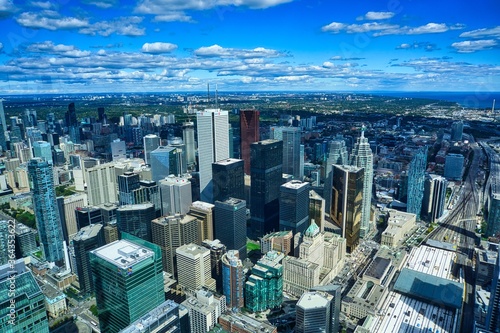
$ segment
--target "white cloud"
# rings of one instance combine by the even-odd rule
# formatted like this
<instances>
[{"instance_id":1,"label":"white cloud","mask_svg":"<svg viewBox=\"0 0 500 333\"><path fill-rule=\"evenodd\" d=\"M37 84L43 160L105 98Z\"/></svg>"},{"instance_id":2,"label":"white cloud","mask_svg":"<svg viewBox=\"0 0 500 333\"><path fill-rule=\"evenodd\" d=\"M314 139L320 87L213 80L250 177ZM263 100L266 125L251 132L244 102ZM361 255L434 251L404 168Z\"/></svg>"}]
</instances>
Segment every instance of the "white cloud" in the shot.
<instances>
[{"instance_id":1,"label":"white cloud","mask_svg":"<svg viewBox=\"0 0 500 333\"><path fill-rule=\"evenodd\" d=\"M488 50L499 46L499 45L496 40L489 39L487 40L480 40L468 41L456 42L451 45L452 47L456 49L457 52L462 53L472 53L478 51L484 50Z\"/></svg>"},{"instance_id":2,"label":"white cloud","mask_svg":"<svg viewBox=\"0 0 500 333\"><path fill-rule=\"evenodd\" d=\"M145 28L139 27L138 24L142 22L143 18L136 16L129 17L119 17L112 21L105 21L97 22L79 30L80 33L90 35L94 35L109 36L113 34L129 36L141 36L145 35Z\"/></svg>"},{"instance_id":3,"label":"white cloud","mask_svg":"<svg viewBox=\"0 0 500 333\"><path fill-rule=\"evenodd\" d=\"M16 8L12 0L0 0L0 19L2 19L8 17L16 11Z\"/></svg>"},{"instance_id":4,"label":"white cloud","mask_svg":"<svg viewBox=\"0 0 500 333\"><path fill-rule=\"evenodd\" d=\"M49 1L32 1L30 4L35 7L48 10L49 9L55 8L56 6L55 4Z\"/></svg>"},{"instance_id":5,"label":"white cloud","mask_svg":"<svg viewBox=\"0 0 500 333\"><path fill-rule=\"evenodd\" d=\"M484 28L470 31L464 32L460 35L460 37L467 38L481 39L482 38L493 38L500 39L500 26L496 26L498 27L490 28Z\"/></svg>"},{"instance_id":6,"label":"white cloud","mask_svg":"<svg viewBox=\"0 0 500 333\"><path fill-rule=\"evenodd\" d=\"M84 0L83 3L96 6L96 7L104 9L110 8L116 5L118 1L114 0Z\"/></svg>"},{"instance_id":7,"label":"white cloud","mask_svg":"<svg viewBox=\"0 0 500 333\"><path fill-rule=\"evenodd\" d=\"M396 48L400 49L408 49L412 48L412 45L405 43L402 44Z\"/></svg>"},{"instance_id":8,"label":"white cloud","mask_svg":"<svg viewBox=\"0 0 500 333\"><path fill-rule=\"evenodd\" d=\"M370 11L365 14L364 19L369 20L380 20L389 19L396 15L395 14L394 12L378 12Z\"/></svg>"},{"instance_id":9,"label":"white cloud","mask_svg":"<svg viewBox=\"0 0 500 333\"><path fill-rule=\"evenodd\" d=\"M247 49L225 48L216 44L211 46L198 48L194 52L195 55L201 57L211 57L234 58L249 58L272 57L278 57L285 56L285 54L275 50L259 47L252 49Z\"/></svg>"},{"instance_id":10,"label":"white cloud","mask_svg":"<svg viewBox=\"0 0 500 333\"><path fill-rule=\"evenodd\" d=\"M262 9L276 6L293 1L294 0L236 0L232 1L228 0L140 0L134 11L137 13L158 15L167 14L173 11L178 11L180 12L188 10L206 10L226 6L247 7L253 9Z\"/></svg>"},{"instance_id":11,"label":"white cloud","mask_svg":"<svg viewBox=\"0 0 500 333\"><path fill-rule=\"evenodd\" d=\"M154 21L157 22L172 22L176 21L181 22L194 22L191 16L186 15L184 12L169 12L171 13L167 13L160 15L155 16Z\"/></svg>"},{"instance_id":12,"label":"white cloud","mask_svg":"<svg viewBox=\"0 0 500 333\"><path fill-rule=\"evenodd\" d=\"M43 10L45 11L35 13L33 12L25 12L16 18L16 21L22 26L34 29L61 30L68 30L81 28L89 26L89 23L87 19L83 19L72 17L61 17L57 12L48 10Z\"/></svg>"},{"instance_id":13,"label":"white cloud","mask_svg":"<svg viewBox=\"0 0 500 333\"><path fill-rule=\"evenodd\" d=\"M440 23L429 23L427 24L419 27L413 28L408 29L408 34L419 34L436 33L440 33L448 31L450 29L446 24Z\"/></svg>"},{"instance_id":14,"label":"white cloud","mask_svg":"<svg viewBox=\"0 0 500 333\"><path fill-rule=\"evenodd\" d=\"M422 50L430 52L431 51L439 50L439 48L435 44L428 42L415 42L411 43L403 43L396 47L396 49L406 49L404 50L415 49Z\"/></svg>"},{"instance_id":15,"label":"white cloud","mask_svg":"<svg viewBox=\"0 0 500 333\"><path fill-rule=\"evenodd\" d=\"M159 42L155 42L153 43L145 43L142 47L141 51L145 53L158 54L165 53L169 53L177 49L178 47L177 45L170 43Z\"/></svg>"},{"instance_id":16,"label":"white cloud","mask_svg":"<svg viewBox=\"0 0 500 333\"><path fill-rule=\"evenodd\" d=\"M345 28L346 24L341 23L337 22L334 22L322 27L322 31L325 32L338 33L342 31Z\"/></svg>"},{"instance_id":17,"label":"white cloud","mask_svg":"<svg viewBox=\"0 0 500 333\"><path fill-rule=\"evenodd\" d=\"M60 44L56 45L51 41L47 41L43 42L37 43L32 44L27 47L27 51L30 52L40 53L55 54L65 57L74 58L80 58L89 56L92 53L89 51L82 51L72 45L68 45Z\"/></svg>"}]
</instances>

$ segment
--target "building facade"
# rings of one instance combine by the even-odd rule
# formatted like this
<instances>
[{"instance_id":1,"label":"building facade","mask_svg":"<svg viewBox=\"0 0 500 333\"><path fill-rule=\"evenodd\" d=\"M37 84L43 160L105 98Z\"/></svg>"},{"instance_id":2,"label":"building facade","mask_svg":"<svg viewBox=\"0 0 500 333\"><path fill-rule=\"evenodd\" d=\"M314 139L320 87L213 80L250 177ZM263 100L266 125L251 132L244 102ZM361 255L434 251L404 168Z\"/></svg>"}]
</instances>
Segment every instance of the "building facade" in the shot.
<instances>
[{"instance_id":1,"label":"building facade","mask_svg":"<svg viewBox=\"0 0 500 333\"><path fill-rule=\"evenodd\" d=\"M231 197L239 199L245 199L244 168L244 161L239 159L229 158L212 163L213 191L213 201L224 201Z\"/></svg>"},{"instance_id":2,"label":"building facade","mask_svg":"<svg viewBox=\"0 0 500 333\"><path fill-rule=\"evenodd\" d=\"M409 165L408 173L407 204L407 212L410 213L416 214L417 220L420 219L420 215L422 207L423 195L424 191L425 173L427 165L427 147L423 147L415 154L411 161Z\"/></svg>"},{"instance_id":3,"label":"building facade","mask_svg":"<svg viewBox=\"0 0 500 333\"><path fill-rule=\"evenodd\" d=\"M239 259L243 260L247 258L246 242L247 238L246 221L246 205L245 200L230 198L224 202L218 201L215 202L215 221L214 225L215 231L215 237L221 241L226 246L228 250L239 250Z\"/></svg>"},{"instance_id":4,"label":"building facade","mask_svg":"<svg viewBox=\"0 0 500 333\"><path fill-rule=\"evenodd\" d=\"M244 162L244 170L245 174L250 175L251 169L250 167L251 163L251 144L260 140L259 125L260 111L256 110L240 110L240 136L241 140L240 143L241 157Z\"/></svg>"},{"instance_id":5,"label":"building facade","mask_svg":"<svg viewBox=\"0 0 500 333\"><path fill-rule=\"evenodd\" d=\"M223 255L221 260L222 266L222 271L223 293L226 298L226 304L229 309L241 309L244 305L244 294L245 274L242 262L239 258L239 252L235 250L230 250L225 254Z\"/></svg>"},{"instance_id":6,"label":"building facade","mask_svg":"<svg viewBox=\"0 0 500 333\"><path fill-rule=\"evenodd\" d=\"M280 186L279 210L280 226L281 231L291 230L295 234L300 232L303 233L309 225L309 196L310 184L307 182L303 182L299 180L293 180Z\"/></svg>"}]
</instances>

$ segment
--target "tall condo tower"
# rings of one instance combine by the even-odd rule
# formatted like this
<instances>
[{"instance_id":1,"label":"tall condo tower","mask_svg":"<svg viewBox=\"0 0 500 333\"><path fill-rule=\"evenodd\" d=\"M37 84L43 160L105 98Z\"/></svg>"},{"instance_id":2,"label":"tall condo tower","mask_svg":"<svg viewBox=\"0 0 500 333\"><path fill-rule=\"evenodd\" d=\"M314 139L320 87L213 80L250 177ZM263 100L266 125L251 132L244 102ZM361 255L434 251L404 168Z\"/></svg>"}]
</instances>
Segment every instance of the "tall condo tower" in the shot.
<instances>
[{"instance_id":1,"label":"tall condo tower","mask_svg":"<svg viewBox=\"0 0 500 333\"><path fill-rule=\"evenodd\" d=\"M52 262L61 267L64 261L63 236L61 221L57 204L53 178L53 168L51 164L41 158L32 158L28 164L28 172L30 180L30 186L32 193L33 205L38 233L44 258L49 262Z\"/></svg>"},{"instance_id":2,"label":"tall condo tower","mask_svg":"<svg viewBox=\"0 0 500 333\"><path fill-rule=\"evenodd\" d=\"M250 152L250 145L255 142L259 141L259 123L260 111L256 110L240 110L240 119L241 157L244 161L244 170L245 174L250 175L250 167L251 163Z\"/></svg>"},{"instance_id":3,"label":"tall condo tower","mask_svg":"<svg viewBox=\"0 0 500 333\"><path fill-rule=\"evenodd\" d=\"M229 129L228 112L217 109L209 109L197 113L198 156L199 164L200 190L201 201L213 203L212 163L229 158Z\"/></svg>"},{"instance_id":4,"label":"tall condo tower","mask_svg":"<svg viewBox=\"0 0 500 333\"><path fill-rule=\"evenodd\" d=\"M363 193L362 212L361 217L360 236L363 237L369 232L370 227L371 205L373 178L373 155L367 138L364 137L364 132L362 129L361 135L357 140L351 154L351 165L359 167L364 169Z\"/></svg>"}]
</instances>

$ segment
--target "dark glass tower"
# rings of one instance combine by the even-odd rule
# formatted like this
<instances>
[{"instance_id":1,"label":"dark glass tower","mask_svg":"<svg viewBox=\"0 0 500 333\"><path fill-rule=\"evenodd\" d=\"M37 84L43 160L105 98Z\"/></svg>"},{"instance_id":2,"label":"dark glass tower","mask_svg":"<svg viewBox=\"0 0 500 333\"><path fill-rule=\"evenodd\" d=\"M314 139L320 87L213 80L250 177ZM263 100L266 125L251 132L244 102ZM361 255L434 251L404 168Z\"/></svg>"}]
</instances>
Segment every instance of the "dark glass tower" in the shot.
<instances>
[{"instance_id":1,"label":"dark glass tower","mask_svg":"<svg viewBox=\"0 0 500 333\"><path fill-rule=\"evenodd\" d=\"M123 174L118 176L118 181L119 201L120 205L126 205L135 204L134 195L133 191L140 188L140 179L138 174L131 172L126 172Z\"/></svg>"},{"instance_id":2,"label":"dark glass tower","mask_svg":"<svg viewBox=\"0 0 500 333\"><path fill-rule=\"evenodd\" d=\"M307 182L303 182L299 180L293 180L280 186L280 216L279 218L280 230L291 230L295 234L299 232L302 233L309 227L309 196L310 184Z\"/></svg>"},{"instance_id":3,"label":"dark glass tower","mask_svg":"<svg viewBox=\"0 0 500 333\"><path fill-rule=\"evenodd\" d=\"M259 123L260 111L256 110L240 110L240 133L241 157L244 162L244 170L245 174L250 175L251 169L250 167L251 163L251 149L250 147L252 143L259 141Z\"/></svg>"},{"instance_id":4,"label":"dark glass tower","mask_svg":"<svg viewBox=\"0 0 500 333\"><path fill-rule=\"evenodd\" d=\"M213 195L214 201L222 201L226 200L230 197L241 199L245 199L244 188L244 160L230 158L215 162L212 165L213 189Z\"/></svg>"},{"instance_id":5,"label":"dark glass tower","mask_svg":"<svg viewBox=\"0 0 500 333\"><path fill-rule=\"evenodd\" d=\"M82 228L73 239L73 245L75 254L79 285L80 285L80 290L83 294L88 295L92 293L94 289L89 258L89 252L98 248L105 244L104 237L104 229L101 223Z\"/></svg>"},{"instance_id":6,"label":"dark glass tower","mask_svg":"<svg viewBox=\"0 0 500 333\"><path fill-rule=\"evenodd\" d=\"M239 258L242 260L247 259L246 244L247 231L246 226L246 201L234 198L230 198L224 202L218 201L215 202L215 236L226 246L228 250L237 250L239 253Z\"/></svg>"},{"instance_id":7,"label":"dark glass tower","mask_svg":"<svg viewBox=\"0 0 500 333\"><path fill-rule=\"evenodd\" d=\"M270 231L277 231L279 227L279 190L282 183L283 142L276 140L265 140L251 144L251 201L251 228L253 233L252 237L257 237L262 236Z\"/></svg>"},{"instance_id":8,"label":"dark glass tower","mask_svg":"<svg viewBox=\"0 0 500 333\"><path fill-rule=\"evenodd\" d=\"M64 263L63 235L59 213L57 204L53 178L53 169L51 164L41 158L32 158L28 164L28 174L30 179L33 203L37 228L44 258L49 262L53 262L60 267Z\"/></svg>"},{"instance_id":9,"label":"dark glass tower","mask_svg":"<svg viewBox=\"0 0 500 333\"><path fill-rule=\"evenodd\" d=\"M130 205L123 206L117 209L117 226L119 232L125 232L147 241L152 241L151 226L151 222L155 217L155 209L153 204L149 203L144 204Z\"/></svg>"}]
</instances>

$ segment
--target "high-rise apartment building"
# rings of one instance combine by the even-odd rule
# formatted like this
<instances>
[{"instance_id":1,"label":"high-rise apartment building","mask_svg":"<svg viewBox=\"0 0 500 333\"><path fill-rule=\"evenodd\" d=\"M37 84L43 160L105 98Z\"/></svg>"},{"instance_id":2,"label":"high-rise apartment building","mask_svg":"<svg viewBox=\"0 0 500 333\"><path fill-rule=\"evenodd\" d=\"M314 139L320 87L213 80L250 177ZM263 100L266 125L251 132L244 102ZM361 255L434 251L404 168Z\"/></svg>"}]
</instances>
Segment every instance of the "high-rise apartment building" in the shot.
<instances>
[{"instance_id":1,"label":"high-rise apartment building","mask_svg":"<svg viewBox=\"0 0 500 333\"><path fill-rule=\"evenodd\" d=\"M425 178L424 188L424 192L422 208L422 214L426 217L428 221L432 223L437 221L443 214L445 206L447 184L447 180L443 177L433 174L428 174Z\"/></svg>"},{"instance_id":2,"label":"high-rise apartment building","mask_svg":"<svg viewBox=\"0 0 500 333\"><path fill-rule=\"evenodd\" d=\"M0 332L19 333L49 333L49 326L44 303L45 297L33 275L30 270L26 269L23 259L19 259L11 268L11 264L6 264L0 267L0 319ZM12 292L12 285L15 286L15 292ZM15 316L11 317L13 309ZM11 306L14 305L14 310Z\"/></svg>"},{"instance_id":3,"label":"high-rise apartment building","mask_svg":"<svg viewBox=\"0 0 500 333\"><path fill-rule=\"evenodd\" d=\"M246 245L247 232L246 223L246 201L234 198L230 198L224 202L218 201L215 202L215 221L214 225L215 229L215 237L225 244L228 250L235 250L239 251L239 257L242 261L247 258Z\"/></svg>"},{"instance_id":4,"label":"high-rise apartment building","mask_svg":"<svg viewBox=\"0 0 500 333\"><path fill-rule=\"evenodd\" d=\"M207 240L202 241L202 246L210 250L211 266L211 274L212 278L216 280L216 288L217 292L222 292L222 257L227 251L226 246L218 240Z\"/></svg>"},{"instance_id":5,"label":"high-rise apartment building","mask_svg":"<svg viewBox=\"0 0 500 333\"><path fill-rule=\"evenodd\" d=\"M147 241L152 241L152 231L151 226L152 220L156 218L154 205L150 203L144 203L146 204L128 205L122 206L117 209L117 227L119 232L125 232Z\"/></svg>"},{"instance_id":6,"label":"high-rise apartment building","mask_svg":"<svg viewBox=\"0 0 500 333\"><path fill-rule=\"evenodd\" d=\"M292 175L296 179L301 180L303 176L303 170L300 169L301 159L300 160L301 138L301 132L300 128L296 127L288 127L283 129L282 136L283 134L283 173Z\"/></svg>"},{"instance_id":7,"label":"high-rise apartment building","mask_svg":"<svg viewBox=\"0 0 500 333\"><path fill-rule=\"evenodd\" d=\"M118 201L117 182L115 167L114 163L104 163L106 164L96 165L89 168L85 168L85 179L87 183L87 192L89 205L96 206L108 203L114 203Z\"/></svg>"},{"instance_id":8,"label":"high-rise apartment building","mask_svg":"<svg viewBox=\"0 0 500 333\"><path fill-rule=\"evenodd\" d=\"M185 216L176 215L174 216L166 216L155 219L151 222L152 234L152 241L160 247L162 256L163 270L169 273L173 276L177 274L176 264L177 264L175 257L177 248L183 245L193 243L197 243L199 238L199 233L200 227L199 222L195 217L187 215Z\"/></svg>"},{"instance_id":9,"label":"high-rise apartment building","mask_svg":"<svg viewBox=\"0 0 500 333\"><path fill-rule=\"evenodd\" d=\"M161 304L165 301L164 286L160 247L122 232L122 240L111 243L97 249L90 251L90 261L95 289L99 291L96 295L96 303L99 315L100 331L104 333L115 333L125 328L133 322Z\"/></svg>"},{"instance_id":10,"label":"high-rise apartment building","mask_svg":"<svg viewBox=\"0 0 500 333\"><path fill-rule=\"evenodd\" d=\"M177 271L178 276L177 281L178 283L184 290L193 291L197 290L203 287L215 291L216 287L216 281L211 276L211 267L210 250L205 247L192 243L180 246L176 249Z\"/></svg>"},{"instance_id":11,"label":"high-rise apartment building","mask_svg":"<svg viewBox=\"0 0 500 333\"><path fill-rule=\"evenodd\" d=\"M198 157L198 166L200 177L200 191L201 201L213 203L212 164L213 163L230 157L229 144L229 129L228 112L217 109L209 109L197 113Z\"/></svg>"},{"instance_id":12,"label":"high-rise apartment building","mask_svg":"<svg viewBox=\"0 0 500 333\"><path fill-rule=\"evenodd\" d=\"M214 202L227 200L229 197L241 199L245 199L245 195L244 190L245 186L244 181L244 161L239 159L229 158L212 163L213 197Z\"/></svg>"},{"instance_id":13,"label":"high-rise apartment building","mask_svg":"<svg viewBox=\"0 0 500 333\"><path fill-rule=\"evenodd\" d=\"M15 247L10 250L9 241L9 222L6 220L0 220L0 266L7 264L10 258L11 253L15 253Z\"/></svg>"},{"instance_id":14,"label":"high-rise apartment building","mask_svg":"<svg viewBox=\"0 0 500 333\"><path fill-rule=\"evenodd\" d=\"M241 260L239 258L239 252L236 250L230 250L222 256L222 269L223 293L226 297L226 304L229 309L241 309L244 305L244 290L245 276L244 267Z\"/></svg>"},{"instance_id":15,"label":"high-rise apartment building","mask_svg":"<svg viewBox=\"0 0 500 333\"><path fill-rule=\"evenodd\" d=\"M157 149L160 145L160 139L157 135L153 134L149 134L143 137L144 152L145 160L145 164L150 164L150 156L151 152Z\"/></svg>"},{"instance_id":16,"label":"high-rise apartment building","mask_svg":"<svg viewBox=\"0 0 500 333\"><path fill-rule=\"evenodd\" d=\"M302 233L309 227L309 196L310 184L307 182L303 182L299 180L293 180L284 184L280 188L280 230L292 230L293 234Z\"/></svg>"},{"instance_id":17,"label":"high-rise apartment building","mask_svg":"<svg viewBox=\"0 0 500 333\"><path fill-rule=\"evenodd\" d=\"M244 170L245 174L250 175L251 169L250 170L251 160L251 144L260 140L259 129L259 123L260 111L256 110L240 110L240 143L241 157L244 162Z\"/></svg>"},{"instance_id":18,"label":"high-rise apartment building","mask_svg":"<svg viewBox=\"0 0 500 333\"><path fill-rule=\"evenodd\" d=\"M0 122L1 120L0 129L0 141L1 149L5 151L7 148L6 143L8 138L7 129L7 125L5 117L5 113L3 105L4 100L0 98Z\"/></svg>"},{"instance_id":19,"label":"high-rise apartment building","mask_svg":"<svg viewBox=\"0 0 500 333\"><path fill-rule=\"evenodd\" d=\"M373 156L368 139L364 137L364 131L362 131L352 151L350 164L364 169L363 191L360 236L363 237L370 231L372 187L373 185Z\"/></svg>"},{"instance_id":20,"label":"high-rise apartment building","mask_svg":"<svg viewBox=\"0 0 500 333\"><path fill-rule=\"evenodd\" d=\"M351 252L356 248L359 243L361 218L363 197L364 173L364 169L354 166L347 166L333 165L332 172L332 204L330 208L330 215L333 221L341 230L341 236L346 239L347 250Z\"/></svg>"},{"instance_id":21,"label":"high-rise apartment building","mask_svg":"<svg viewBox=\"0 0 500 333\"><path fill-rule=\"evenodd\" d=\"M57 199L59 202L62 198L62 210L60 210L61 221L61 225L63 229L63 236L65 241L70 245L70 241L80 228L90 224L91 223L85 223L82 221L78 221L79 214L77 210L87 206L87 195L84 193L76 193L65 198L58 197Z\"/></svg>"},{"instance_id":22,"label":"high-rise apartment building","mask_svg":"<svg viewBox=\"0 0 500 333\"><path fill-rule=\"evenodd\" d=\"M78 279L81 293L85 295L91 295L94 291L94 286L90 264L89 252L105 245L103 224L94 224L82 228L76 235L73 240L73 245L75 256L78 275Z\"/></svg>"},{"instance_id":23,"label":"high-rise apartment building","mask_svg":"<svg viewBox=\"0 0 500 333\"><path fill-rule=\"evenodd\" d=\"M416 214L418 220L420 219L420 215L422 207L423 195L424 191L425 173L427 165L427 147L423 147L416 153L409 164L408 175L407 202L407 212L410 213Z\"/></svg>"},{"instance_id":24,"label":"high-rise apartment building","mask_svg":"<svg viewBox=\"0 0 500 333\"><path fill-rule=\"evenodd\" d=\"M43 141L36 141L34 142L33 143L33 156L36 157L45 159L48 163L53 164L52 149L51 145L49 142Z\"/></svg>"},{"instance_id":25,"label":"high-rise apartment building","mask_svg":"<svg viewBox=\"0 0 500 333\"><path fill-rule=\"evenodd\" d=\"M251 217L251 228L255 237L259 237L271 231L277 231L279 228L279 201L280 187L282 183L283 142L276 140L265 140L251 144L251 187L250 191Z\"/></svg>"},{"instance_id":26,"label":"high-rise apartment building","mask_svg":"<svg viewBox=\"0 0 500 333\"><path fill-rule=\"evenodd\" d=\"M51 164L41 158L33 158L28 164L28 172L30 179L33 203L33 206L39 239L44 259L57 265L62 265L64 261L63 236L61 221L57 204L53 178L53 169Z\"/></svg>"},{"instance_id":27,"label":"high-rise apartment building","mask_svg":"<svg viewBox=\"0 0 500 333\"><path fill-rule=\"evenodd\" d=\"M213 216L215 205L208 203L200 201L194 201L190 207L188 214L189 215L197 219L201 225L200 227L199 242L200 243L205 240L214 240L214 218Z\"/></svg>"},{"instance_id":28,"label":"high-rise apartment building","mask_svg":"<svg viewBox=\"0 0 500 333\"><path fill-rule=\"evenodd\" d=\"M171 175L159 181L158 186L159 186L161 205L161 212L162 216L168 216L178 214L184 215L188 213L192 202L192 198L191 183L186 176L177 176Z\"/></svg>"}]
</instances>

